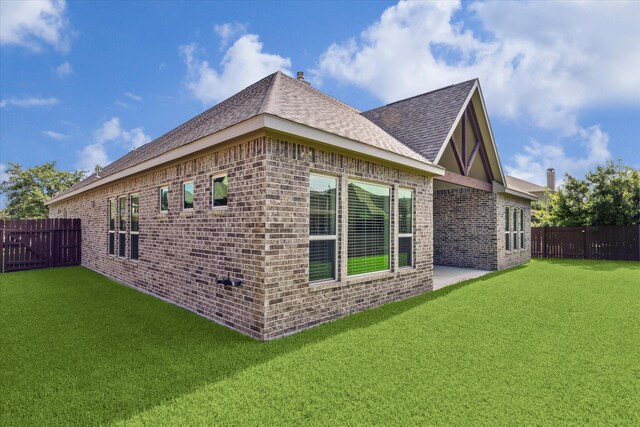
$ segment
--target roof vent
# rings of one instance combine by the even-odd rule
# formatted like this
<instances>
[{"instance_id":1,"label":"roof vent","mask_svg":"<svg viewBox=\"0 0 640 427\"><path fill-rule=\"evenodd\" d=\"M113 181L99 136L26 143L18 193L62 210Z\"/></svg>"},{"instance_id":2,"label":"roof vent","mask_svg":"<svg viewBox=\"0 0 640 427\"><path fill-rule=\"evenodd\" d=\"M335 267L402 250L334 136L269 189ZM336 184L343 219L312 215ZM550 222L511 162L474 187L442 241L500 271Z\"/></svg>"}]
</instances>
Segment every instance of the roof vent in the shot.
<instances>
[{"instance_id":1,"label":"roof vent","mask_svg":"<svg viewBox=\"0 0 640 427\"><path fill-rule=\"evenodd\" d=\"M100 165L96 165L95 168L95 176L96 178L100 178L100 175L99 175L102 169Z\"/></svg>"},{"instance_id":2,"label":"roof vent","mask_svg":"<svg viewBox=\"0 0 640 427\"><path fill-rule=\"evenodd\" d=\"M296 76L297 80L303 82L307 84L311 84L309 82L305 80L304 73L303 71L298 71Z\"/></svg>"}]
</instances>

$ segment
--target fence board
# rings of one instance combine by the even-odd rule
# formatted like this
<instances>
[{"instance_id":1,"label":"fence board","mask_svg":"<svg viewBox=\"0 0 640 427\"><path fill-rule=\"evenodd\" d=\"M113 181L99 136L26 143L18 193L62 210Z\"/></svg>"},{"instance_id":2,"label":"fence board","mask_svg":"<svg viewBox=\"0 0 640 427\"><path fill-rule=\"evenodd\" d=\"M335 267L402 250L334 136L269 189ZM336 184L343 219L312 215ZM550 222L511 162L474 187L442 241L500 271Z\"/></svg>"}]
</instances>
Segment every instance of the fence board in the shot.
<instances>
[{"instance_id":1,"label":"fence board","mask_svg":"<svg viewBox=\"0 0 640 427\"><path fill-rule=\"evenodd\" d=\"M79 219L39 219L35 220L0 220L0 242L2 249L3 257L0 271L5 272L51 267L79 265L81 261L81 224Z\"/></svg>"},{"instance_id":2,"label":"fence board","mask_svg":"<svg viewBox=\"0 0 640 427\"><path fill-rule=\"evenodd\" d=\"M635 260L640 261L640 225L627 225L623 226L600 226L578 227L558 227L532 228L532 257L551 258L605 259L610 260Z\"/></svg>"}]
</instances>

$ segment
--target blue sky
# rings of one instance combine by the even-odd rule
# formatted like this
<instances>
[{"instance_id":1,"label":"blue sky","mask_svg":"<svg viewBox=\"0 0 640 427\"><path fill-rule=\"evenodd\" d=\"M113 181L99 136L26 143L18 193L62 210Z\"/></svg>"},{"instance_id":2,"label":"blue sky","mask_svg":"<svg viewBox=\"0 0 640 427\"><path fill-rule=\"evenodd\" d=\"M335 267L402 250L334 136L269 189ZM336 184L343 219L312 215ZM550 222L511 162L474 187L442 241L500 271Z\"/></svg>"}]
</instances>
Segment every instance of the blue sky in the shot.
<instances>
[{"instance_id":1,"label":"blue sky","mask_svg":"<svg viewBox=\"0 0 640 427\"><path fill-rule=\"evenodd\" d=\"M503 163L507 173L542 184L547 166L578 175L611 157L640 168L637 134L640 129L640 2L415 2L203 2L123 2L21 2L1 1L0 18L0 179L9 161L31 166L55 159L62 169L90 168L116 159L134 147L149 141L277 69L293 74L302 69L314 86L362 110L479 76Z\"/></svg>"}]
</instances>

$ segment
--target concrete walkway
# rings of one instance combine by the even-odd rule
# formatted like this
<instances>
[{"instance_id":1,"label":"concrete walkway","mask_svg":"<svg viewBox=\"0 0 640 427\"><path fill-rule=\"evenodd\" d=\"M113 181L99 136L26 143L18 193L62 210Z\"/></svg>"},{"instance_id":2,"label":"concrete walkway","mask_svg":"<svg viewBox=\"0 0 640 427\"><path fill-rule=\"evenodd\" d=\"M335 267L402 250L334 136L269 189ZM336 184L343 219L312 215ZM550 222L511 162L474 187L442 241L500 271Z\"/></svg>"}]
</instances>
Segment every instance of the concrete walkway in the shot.
<instances>
[{"instance_id":1,"label":"concrete walkway","mask_svg":"<svg viewBox=\"0 0 640 427\"><path fill-rule=\"evenodd\" d=\"M448 266L434 265L434 273L433 277L434 287L434 291L456 283L475 278L480 277L490 272L486 270L481 270L466 268L452 267Z\"/></svg>"}]
</instances>

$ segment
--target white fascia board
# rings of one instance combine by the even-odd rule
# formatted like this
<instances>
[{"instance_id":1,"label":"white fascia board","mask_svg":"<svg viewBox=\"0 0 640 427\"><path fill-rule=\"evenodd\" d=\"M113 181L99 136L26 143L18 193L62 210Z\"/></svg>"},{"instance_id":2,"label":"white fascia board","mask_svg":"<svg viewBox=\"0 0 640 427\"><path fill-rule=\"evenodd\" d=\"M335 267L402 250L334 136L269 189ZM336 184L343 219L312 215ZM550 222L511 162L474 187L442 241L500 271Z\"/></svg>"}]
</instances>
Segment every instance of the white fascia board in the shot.
<instances>
[{"instance_id":1,"label":"white fascia board","mask_svg":"<svg viewBox=\"0 0 640 427\"><path fill-rule=\"evenodd\" d=\"M525 192L516 190L509 188L505 188L504 193L518 197L519 197L535 201L539 199L538 197L532 194Z\"/></svg>"},{"instance_id":2,"label":"white fascia board","mask_svg":"<svg viewBox=\"0 0 640 427\"><path fill-rule=\"evenodd\" d=\"M325 144L329 146L371 157L381 159L395 164L401 167L417 170L433 175L440 176L444 176L445 169L437 165L427 162L420 161L367 144L314 128L275 116L265 115L265 127L269 129Z\"/></svg>"},{"instance_id":3,"label":"white fascia board","mask_svg":"<svg viewBox=\"0 0 640 427\"><path fill-rule=\"evenodd\" d=\"M60 196L48 200L45 205L56 203L90 190L118 180L144 171L192 154L205 149L254 131L264 128L264 116L257 116L243 122L179 147L153 158L113 174L97 180L88 185Z\"/></svg>"},{"instance_id":4,"label":"white fascia board","mask_svg":"<svg viewBox=\"0 0 640 427\"><path fill-rule=\"evenodd\" d=\"M490 136L490 138L497 160L500 173L502 178L502 182L506 184L506 180L502 168L500 156L493 134L492 128L489 117L487 111L481 87L480 87L479 83L476 83L479 94L479 97L481 102L483 114L485 118Z\"/></svg>"},{"instance_id":5,"label":"white fascia board","mask_svg":"<svg viewBox=\"0 0 640 427\"><path fill-rule=\"evenodd\" d=\"M493 193L501 193L508 194L514 196L523 198L534 201L539 199L538 197L530 193L509 188L495 181L493 183Z\"/></svg>"},{"instance_id":6,"label":"white fascia board","mask_svg":"<svg viewBox=\"0 0 640 427\"><path fill-rule=\"evenodd\" d=\"M455 129L468 105L471 100L476 88L478 87L478 80L476 79L466 99L455 120L440 148L436 157L434 160L434 164L438 164L455 130Z\"/></svg>"}]
</instances>

